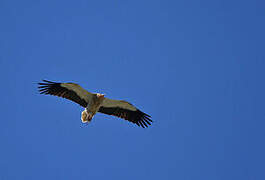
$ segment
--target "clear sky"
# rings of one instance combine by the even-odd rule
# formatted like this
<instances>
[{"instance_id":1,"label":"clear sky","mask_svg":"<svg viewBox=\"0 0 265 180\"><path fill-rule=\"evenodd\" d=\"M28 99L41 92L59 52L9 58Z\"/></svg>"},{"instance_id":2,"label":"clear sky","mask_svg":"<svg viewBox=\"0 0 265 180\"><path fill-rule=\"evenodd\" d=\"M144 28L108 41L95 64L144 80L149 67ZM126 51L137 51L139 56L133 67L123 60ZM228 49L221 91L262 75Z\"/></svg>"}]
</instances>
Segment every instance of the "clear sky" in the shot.
<instances>
[{"instance_id":1,"label":"clear sky","mask_svg":"<svg viewBox=\"0 0 265 180\"><path fill-rule=\"evenodd\" d=\"M200 1L194 0L145 0L101 0L97 1L81 0L44 0L0 0L0 64L1 96L0 107L1 111L0 126L0 180L44 180L48 179L65 180L109 179L124 180L147 179L158 180L164 179L193 180L265 180L265 87L264 83L265 71L265 2L260 0L204 0ZM89 125L82 125L80 118L83 109L77 104L56 97L40 95L37 90L37 83L43 79L62 82L77 82L90 92L105 93L108 98L127 100L151 116L154 122L150 128L144 129L121 119L101 114L97 114Z\"/></svg>"}]
</instances>

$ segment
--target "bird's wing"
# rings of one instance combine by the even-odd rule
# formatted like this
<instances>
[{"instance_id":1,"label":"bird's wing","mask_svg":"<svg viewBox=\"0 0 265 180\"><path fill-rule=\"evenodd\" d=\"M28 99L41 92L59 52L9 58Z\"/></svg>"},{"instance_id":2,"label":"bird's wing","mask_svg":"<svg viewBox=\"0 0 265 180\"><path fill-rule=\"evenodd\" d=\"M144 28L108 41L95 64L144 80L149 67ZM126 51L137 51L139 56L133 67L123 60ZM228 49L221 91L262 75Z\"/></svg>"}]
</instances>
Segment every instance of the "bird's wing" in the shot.
<instances>
[{"instance_id":1,"label":"bird's wing","mask_svg":"<svg viewBox=\"0 0 265 180\"><path fill-rule=\"evenodd\" d=\"M113 115L124 119L134 123L138 125L138 126L142 126L144 128L149 126L147 125L151 125L152 120L150 118L152 117L148 115L139 110L131 104L125 101L119 100L114 100L106 98L105 98L99 110L99 112L110 115Z\"/></svg>"},{"instance_id":2,"label":"bird's wing","mask_svg":"<svg viewBox=\"0 0 265 180\"><path fill-rule=\"evenodd\" d=\"M84 107L87 107L87 105L92 96L92 93L90 93L84 89L79 85L74 83L58 83L45 80L43 80L43 83L38 83L39 85L39 90L40 94L47 94L65 98L77 103Z\"/></svg>"}]
</instances>

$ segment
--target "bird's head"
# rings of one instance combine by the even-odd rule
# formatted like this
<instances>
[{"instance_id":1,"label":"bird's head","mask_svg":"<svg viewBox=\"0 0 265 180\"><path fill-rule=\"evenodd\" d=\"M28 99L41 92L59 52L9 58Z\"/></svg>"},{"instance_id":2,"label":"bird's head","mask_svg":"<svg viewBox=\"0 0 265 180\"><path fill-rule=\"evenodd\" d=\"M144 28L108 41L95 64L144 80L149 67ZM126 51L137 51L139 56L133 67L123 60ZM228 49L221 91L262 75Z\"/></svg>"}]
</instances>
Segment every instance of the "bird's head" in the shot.
<instances>
[{"instance_id":1,"label":"bird's head","mask_svg":"<svg viewBox=\"0 0 265 180\"><path fill-rule=\"evenodd\" d=\"M97 93L96 96L97 94L97 98L102 99L104 98L105 94L103 94Z\"/></svg>"}]
</instances>

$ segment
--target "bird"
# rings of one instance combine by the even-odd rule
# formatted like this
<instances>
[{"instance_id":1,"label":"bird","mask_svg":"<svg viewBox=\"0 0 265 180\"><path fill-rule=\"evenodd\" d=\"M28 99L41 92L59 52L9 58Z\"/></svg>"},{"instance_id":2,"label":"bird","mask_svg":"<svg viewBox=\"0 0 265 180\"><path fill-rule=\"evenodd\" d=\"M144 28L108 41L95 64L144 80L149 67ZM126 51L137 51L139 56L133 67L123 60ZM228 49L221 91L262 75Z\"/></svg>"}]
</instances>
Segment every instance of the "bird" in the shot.
<instances>
[{"instance_id":1,"label":"bird","mask_svg":"<svg viewBox=\"0 0 265 180\"><path fill-rule=\"evenodd\" d=\"M122 100L117 100L106 98L105 94L95 93L91 93L84 89L78 84L70 82L66 83L47 81L49 80L42 80L42 82L38 83L38 87L40 94L57 96L60 97L65 98L74 102L80 105L85 108L81 115L81 119L82 123L89 123L97 112L118 117L124 119L137 125L144 128L148 127L152 123L151 116L141 111L129 102Z\"/></svg>"}]
</instances>

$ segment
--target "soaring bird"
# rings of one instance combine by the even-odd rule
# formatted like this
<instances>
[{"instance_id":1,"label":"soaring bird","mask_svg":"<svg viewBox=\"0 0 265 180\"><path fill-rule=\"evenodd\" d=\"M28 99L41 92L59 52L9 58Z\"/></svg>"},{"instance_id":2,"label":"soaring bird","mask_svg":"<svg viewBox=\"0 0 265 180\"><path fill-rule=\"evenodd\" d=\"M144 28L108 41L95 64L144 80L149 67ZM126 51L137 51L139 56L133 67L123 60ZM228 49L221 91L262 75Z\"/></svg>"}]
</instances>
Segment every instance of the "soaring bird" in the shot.
<instances>
[{"instance_id":1,"label":"soaring bird","mask_svg":"<svg viewBox=\"0 0 265 180\"><path fill-rule=\"evenodd\" d=\"M52 95L68 99L80 105L85 108L81 115L81 119L83 123L89 123L97 112L103 113L108 115L112 115L129 121L135 124L144 128L151 124L152 120L151 121L151 116L141 111L127 101L119 100L115 100L104 97L104 94L96 93L91 93L82 88L80 85L73 83L61 83L44 80L38 86L40 94Z\"/></svg>"}]
</instances>

